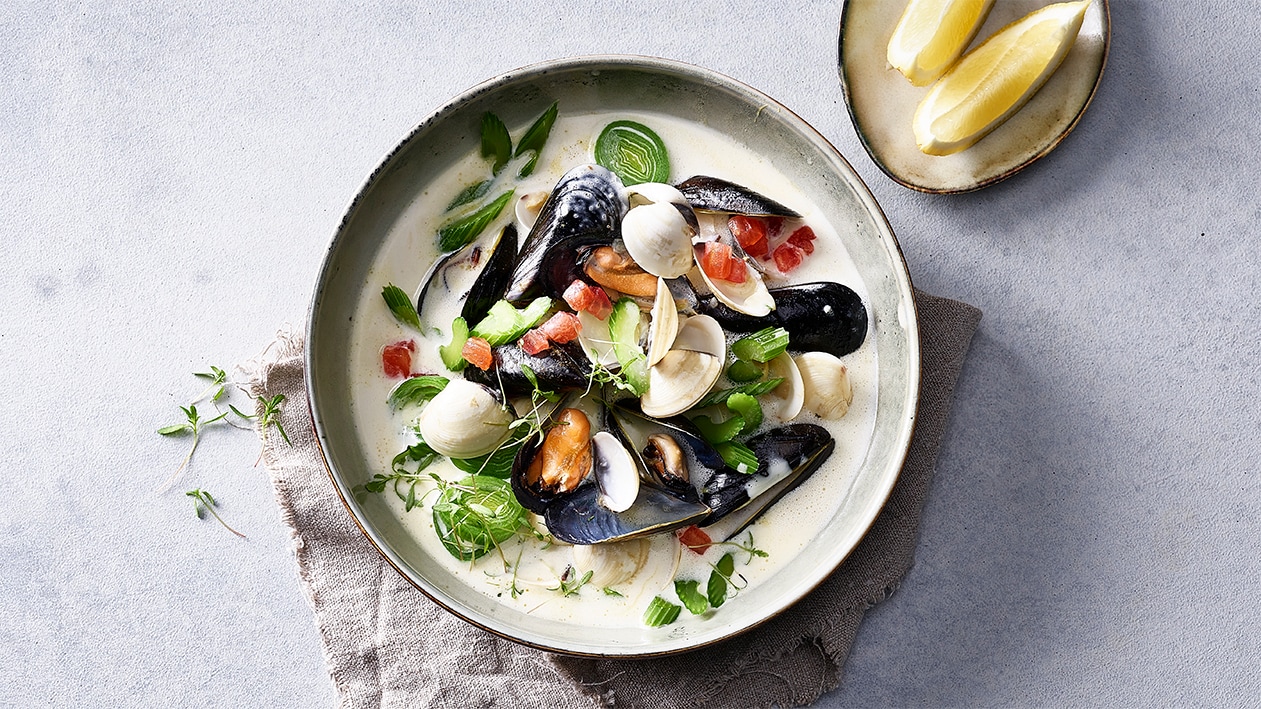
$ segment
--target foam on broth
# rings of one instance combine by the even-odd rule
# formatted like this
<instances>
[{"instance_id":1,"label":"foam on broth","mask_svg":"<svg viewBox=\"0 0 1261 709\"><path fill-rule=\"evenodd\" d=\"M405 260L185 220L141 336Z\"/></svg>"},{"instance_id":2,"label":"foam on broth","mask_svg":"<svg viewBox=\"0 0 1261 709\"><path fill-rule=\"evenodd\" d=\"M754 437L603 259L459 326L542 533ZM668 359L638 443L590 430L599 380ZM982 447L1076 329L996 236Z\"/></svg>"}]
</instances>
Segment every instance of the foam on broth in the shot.
<instances>
[{"instance_id":1,"label":"foam on broth","mask_svg":"<svg viewBox=\"0 0 1261 709\"><path fill-rule=\"evenodd\" d=\"M859 350L844 357L855 395L848 414L838 421L824 421L804 411L796 420L824 425L837 441L836 449L824 466L794 492L784 497L736 539L746 540L751 532L756 545L769 556L755 559L732 548L714 547L703 556L682 550L677 568L657 573L649 583L618 584L616 597L591 584L570 597L553 590L566 566L573 562L571 549L563 544L547 547L532 538L510 540L502 546L503 557L493 551L475 562L461 562L450 555L435 535L429 502L405 513L403 503L389 489L380 497L429 555L474 589L524 613L599 627L640 625L644 607L657 594L674 603L673 579L699 579L702 590L713 565L726 551L737 551L736 571L752 588L790 561L831 518L845 498L867 452L876 416L876 338L870 333ZM381 372L381 346L403 339L416 340L412 371L447 375L436 349L448 341L450 324L459 313L461 296L476 278L477 268L448 267L444 280L433 287L420 316L428 332L422 336L394 321L379 294L387 282L414 294L438 253L436 236L444 208L464 186L487 178L488 161L472 153L424 189L393 226L364 285L351 330L352 413L360 443L374 464L373 472L388 473L394 456L414 441L407 432L417 410L393 412L385 400L394 383ZM848 285L867 301L867 291L845 249L843 239L807 195L800 193L771 163L726 136L699 125L652 113L566 115L561 111L534 174L517 184L516 196L535 190L550 190L562 174L574 166L591 161L590 146L608 121L634 119L656 130L670 151L671 183L702 173L740 183L799 211L817 234L816 249L785 283L767 282L772 287L789 283L831 280ZM512 216L511 204L477 241L489 246ZM653 553L674 556L679 546L671 533L653 542ZM427 469L453 481L464 475L444 459ZM513 582L524 593L511 594ZM503 568L518 564L517 574Z\"/></svg>"}]
</instances>

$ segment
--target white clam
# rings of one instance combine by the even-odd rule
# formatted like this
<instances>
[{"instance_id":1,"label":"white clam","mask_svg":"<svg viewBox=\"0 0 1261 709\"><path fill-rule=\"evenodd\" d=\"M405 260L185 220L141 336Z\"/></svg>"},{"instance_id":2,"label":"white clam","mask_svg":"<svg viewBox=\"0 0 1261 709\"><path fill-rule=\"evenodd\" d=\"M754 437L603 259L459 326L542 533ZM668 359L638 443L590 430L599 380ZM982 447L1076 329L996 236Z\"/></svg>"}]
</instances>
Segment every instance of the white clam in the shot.
<instances>
[{"instance_id":1,"label":"white clam","mask_svg":"<svg viewBox=\"0 0 1261 709\"><path fill-rule=\"evenodd\" d=\"M592 571L590 583L595 587L616 589L632 604L637 603L640 596L651 596L670 583L676 574L682 547L671 534L637 538L625 541L592 545L576 545L572 547L573 566L581 573Z\"/></svg>"},{"instance_id":2,"label":"white clam","mask_svg":"<svg viewBox=\"0 0 1261 709\"><path fill-rule=\"evenodd\" d=\"M686 196L674 186L664 183L646 182L627 187L627 194L629 203L632 208L640 205L656 203L670 203L690 206Z\"/></svg>"},{"instance_id":3,"label":"white clam","mask_svg":"<svg viewBox=\"0 0 1261 709\"><path fill-rule=\"evenodd\" d=\"M696 270L705 284L720 302L736 311L756 317L765 316L775 309L775 302L757 269L750 266L742 258L741 263L746 272L744 281L739 283L718 279L711 279L700 265L704 247L697 246L694 250L697 265Z\"/></svg>"},{"instance_id":4,"label":"white clam","mask_svg":"<svg viewBox=\"0 0 1261 709\"><path fill-rule=\"evenodd\" d=\"M437 453L454 458L472 458L492 452L506 439L513 416L485 386L461 379L453 379L422 410L418 420L419 431L425 442Z\"/></svg>"},{"instance_id":5,"label":"white clam","mask_svg":"<svg viewBox=\"0 0 1261 709\"><path fill-rule=\"evenodd\" d=\"M721 327L712 317L699 315L687 319L678 330L673 346L659 362L648 369L648 389L640 399L641 409L648 416L663 418L682 413L702 399L719 379L726 356L726 344Z\"/></svg>"},{"instance_id":6,"label":"white clam","mask_svg":"<svg viewBox=\"0 0 1261 709\"><path fill-rule=\"evenodd\" d=\"M629 452L615 436L606 431L600 431L592 437L593 472L601 492L598 502L613 512L623 512L633 505L639 493L639 471L634 459Z\"/></svg>"},{"instance_id":7,"label":"white clam","mask_svg":"<svg viewBox=\"0 0 1261 709\"><path fill-rule=\"evenodd\" d=\"M651 367L659 362L672 347L679 329L678 311L673 297L664 279L658 277L656 296L652 306L647 357L647 366Z\"/></svg>"},{"instance_id":8,"label":"white clam","mask_svg":"<svg viewBox=\"0 0 1261 709\"><path fill-rule=\"evenodd\" d=\"M853 394L846 367L836 356L823 352L808 352L797 356L794 360L800 372L804 388L804 408L826 419L841 418L846 414L853 399Z\"/></svg>"},{"instance_id":9,"label":"white clam","mask_svg":"<svg viewBox=\"0 0 1261 709\"><path fill-rule=\"evenodd\" d=\"M805 399L805 387L801 373L793 357L785 351L768 362L768 377L773 378L783 378L783 382L764 397L764 401L774 405L776 416L783 421L791 421L799 415L803 407Z\"/></svg>"},{"instance_id":10,"label":"white clam","mask_svg":"<svg viewBox=\"0 0 1261 709\"><path fill-rule=\"evenodd\" d=\"M623 242L627 252L636 263L647 272L660 277L671 278L682 276L690 270L692 263L692 238L696 232L675 204L667 202L657 202L634 207L628 211L622 221L621 230Z\"/></svg>"}]
</instances>

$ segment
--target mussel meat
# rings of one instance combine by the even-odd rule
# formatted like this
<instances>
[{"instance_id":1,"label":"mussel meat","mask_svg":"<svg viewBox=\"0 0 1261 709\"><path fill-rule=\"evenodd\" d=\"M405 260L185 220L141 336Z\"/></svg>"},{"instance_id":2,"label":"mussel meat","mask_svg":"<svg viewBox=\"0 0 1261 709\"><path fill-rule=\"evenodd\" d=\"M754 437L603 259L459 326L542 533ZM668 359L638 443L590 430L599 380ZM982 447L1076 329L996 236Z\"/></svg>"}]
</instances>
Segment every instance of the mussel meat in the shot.
<instances>
[{"instance_id":1,"label":"mussel meat","mask_svg":"<svg viewBox=\"0 0 1261 709\"><path fill-rule=\"evenodd\" d=\"M589 163L575 168L562 177L542 208L522 247L504 296L509 301L518 302L542 295L557 297L581 274L580 263L592 245L608 245L620 236L620 223L628 208L626 190L617 176L603 167Z\"/></svg>"},{"instance_id":2,"label":"mussel meat","mask_svg":"<svg viewBox=\"0 0 1261 709\"><path fill-rule=\"evenodd\" d=\"M571 493L587 478L593 468L593 455L590 437L590 421L580 409L566 408L558 413L552 426L540 441L533 439L518 451L511 475L511 482L514 493L523 507L540 514L544 514L553 501Z\"/></svg>"},{"instance_id":3,"label":"mussel meat","mask_svg":"<svg viewBox=\"0 0 1261 709\"><path fill-rule=\"evenodd\" d=\"M790 349L797 351L824 351L839 357L854 351L861 345L866 336L868 325L867 311L860 297L851 289L841 284L832 282L817 282L770 289L777 308L765 316L755 317L738 312L724 305L712 295L701 297L696 306L697 311L711 316L726 329L735 332L752 332L768 327L779 326L789 331Z\"/></svg>"}]
</instances>

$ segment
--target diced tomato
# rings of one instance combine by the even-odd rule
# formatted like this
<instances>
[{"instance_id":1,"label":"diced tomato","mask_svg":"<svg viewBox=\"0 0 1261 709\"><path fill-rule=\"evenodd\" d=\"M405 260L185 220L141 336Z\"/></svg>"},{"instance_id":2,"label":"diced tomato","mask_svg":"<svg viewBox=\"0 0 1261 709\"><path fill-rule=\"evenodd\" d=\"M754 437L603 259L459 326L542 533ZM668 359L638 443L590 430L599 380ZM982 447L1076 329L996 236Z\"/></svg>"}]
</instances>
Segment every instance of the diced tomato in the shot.
<instances>
[{"instance_id":1,"label":"diced tomato","mask_svg":"<svg viewBox=\"0 0 1261 709\"><path fill-rule=\"evenodd\" d=\"M525 353L531 355L537 355L550 347L550 343L547 336L539 328L535 328L528 331L518 340L518 344Z\"/></svg>"},{"instance_id":2,"label":"diced tomato","mask_svg":"<svg viewBox=\"0 0 1261 709\"><path fill-rule=\"evenodd\" d=\"M382 349L381 355L384 373L389 378L404 378L410 376L411 370L411 353L415 351L415 343L411 340L405 340L386 345Z\"/></svg>"},{"instance_id":3,"label":"diced tomato","mask_svg":"<svg viewBox=\"0 0 1261 709\"><path fill-rule=\"evenodd\" d=\"M772 240L779 236L782 230L785 219L782 217L774 216L766 218L768 239Z\"/></svg>"},{"instance_id":4,"label":"diced tomato","mask_svg":"<svg viewBox=\"0 0 1261 709\"><path fill-rule=\"evenodd\" d=\"M786 242L775 249L773 255L776 266L782 273L788 273L800 265L804 258L804 254L802 250L790 243Z\"/></svg>"},{"instance_id":5,"label":"diced tomato","mask_svg":"<svg viewBox=\"0 0 1261 709\"><path fill-rule=\"evenodd\" d=\"M765 221L761 219L737 214L729 218L728 227L739 244L749 255L755 257L765 255L768 251L767 226Z\"/></svg>"},{"instance_id":6,"label":"diced tomato","mask_svg":"<svg viewBox=\"0 0 1261 709\"><path fill-rule=\"evenodd\" d=\"M813 241L816 237L810 226L802 226L796 230L788 237L787 242L803 250L807 255L813 253L814 249Z\"/></svg>"},{"instance_id":7,"label":"diced tomato","mask_svg":"<svg viewBox=\"0 0 1261 709\"><path fill-rule=\"evenodd\" d=\"M493 363L493 356L491 347L485 339L478 337L469 337L466 341L462 349L462 355L464 359L474 366L484 371L489 369Z\"/></svg>"},{"instance_id":8,"label":"diced tomato","mask_svg":"<svg viewBox=\"0 0 1261 709\"><path fill-rule=\"evenodd\" d=\"M612 304L606 292L601 288L576 279L564 292L562 296L568 305L576 312L585 311L602 320L607 319L612 310Z\"/></svg>"},{"instance_id":9,"label":"diced tomato","mask_svg":"<svg viewBox=\"0 0 1261 709\"><path fill-rule=\"evenodd\" d=\"M735 283L743 283L747 278L748 266L743 259L733 256L730 261L727 278L725 280Z\"/></svg>"},{"instance_id":10,"label":"diced tomato","mask_svg":"<svg viewBox=\"0 0 1261 709\"><path fill-rule=\"evenodd\" d=\"M576 339L581 328L581 324L576 316L567 312L557 312L537 329L553 342L559 344L567 343Z\"/></svg>"},{"instance_id":11,"label":"diced tomato","mask_svg":"<svg viewBox=\"0 0 1261 709\"><path fill-rule=\"evenodd\" d=\"M712 543L712 540L708 534L695 525L691 525L678 533L678 538L683 545L690 550L699 555L703 555Z\"/></svg>"},{"instance_id":12,"label":"diced tomato","mask_svg":"<svg viewBox=\"0 0 1261 709\"><path fill-rule=\"evenodd\" d=\"M592 315L598 319L606 321L613 311L613 305L606 291L600 287L593 287L594 297L592 302L586 310Z\"/></svg>"},{"instance_id":13,"label":"diced tomato","mask_svg":"<svg viewBox=\"0 0 1261 709\"><path fill-rule=\"evenodd\" d=\"M719 279L725 279L729 276L732 253L731 247L720 242L705 242L701 260L701 267L710 278Z\"/></svg>"}]
</instances>

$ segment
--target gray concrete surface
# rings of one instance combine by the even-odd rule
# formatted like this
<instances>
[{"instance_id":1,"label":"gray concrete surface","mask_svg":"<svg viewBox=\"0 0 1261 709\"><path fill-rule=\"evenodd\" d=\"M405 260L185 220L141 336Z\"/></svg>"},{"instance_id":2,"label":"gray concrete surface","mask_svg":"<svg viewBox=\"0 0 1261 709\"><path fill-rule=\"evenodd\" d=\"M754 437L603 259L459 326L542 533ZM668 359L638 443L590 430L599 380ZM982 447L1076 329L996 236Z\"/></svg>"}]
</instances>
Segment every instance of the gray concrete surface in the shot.
<instances>
[{"instance_id":1,"label":"gray concrete surface","mask_svg":"<svg viewBox=\"0 0 1261 709\"><path fill-rule=\"evenodd\" d=\"M945 197L911 193L886 179L863 152L844 109L835 67L839 2L589 3L373 3L294 2L148 3L9 0L0 7L0 277L0 356L6 381L0 400L0 570L0 706L330 706L335 700L285 536L250 432L210 430L179 490L158 496L153 488L178 466L185 445L154 434L199 387L190 372L233 365L257 353L283 323L301 323L322 254L345 207L371 169L420 119L457 92L503 71L546 58L593 53L648 53L704 65L760 88L799 113L838 146L869 184L900 237L917 287L976 304L986 312L963 374L925 519L916 566L893 597L870 613L838 689L818 706L1096 706L1245 705L1259 701L1258 508L1259 237L1257 116L1255 8L1246 2L1114 2L1112 55L1101 91L1073 136L1023 175L973 195ZM208 488L247 542L197 518L180 489Z\"/></svg>"}]
</instances>

